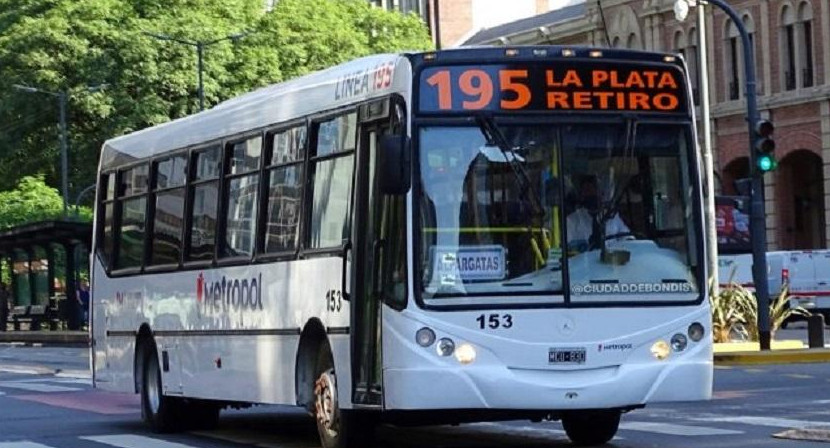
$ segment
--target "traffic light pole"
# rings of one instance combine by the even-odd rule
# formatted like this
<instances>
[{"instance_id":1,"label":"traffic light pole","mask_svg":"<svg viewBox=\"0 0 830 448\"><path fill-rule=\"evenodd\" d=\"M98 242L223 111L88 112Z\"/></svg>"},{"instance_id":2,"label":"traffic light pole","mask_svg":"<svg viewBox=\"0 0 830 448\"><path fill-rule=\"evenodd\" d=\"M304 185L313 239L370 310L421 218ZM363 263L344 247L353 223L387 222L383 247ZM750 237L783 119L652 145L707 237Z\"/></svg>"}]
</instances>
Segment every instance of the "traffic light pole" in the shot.
<instances>
[{"instance_id":1,"label":"traffic light pole","mask_svg":"<svg viewBox=\"0 0 830 448\"><path fill-rule=\"evenodd\" d=\"M722 0L706 0L706 3L712 4L723 10L730 18L741 36L744 57L745 89L750 157L750 173L752 173L752 186L750 206L750 228L752 244L752 256L753 264L752 269L758 312L758 319L759 341L761 350L770 350L771 334L769 312L769 301L768 278L766 258L766 237L763 171L757 167L757 156L755 147L758 137L755 127L760 118L757 104L754 54L751 41L742 19L729 5Z\"/></svg>"}]
</instances>

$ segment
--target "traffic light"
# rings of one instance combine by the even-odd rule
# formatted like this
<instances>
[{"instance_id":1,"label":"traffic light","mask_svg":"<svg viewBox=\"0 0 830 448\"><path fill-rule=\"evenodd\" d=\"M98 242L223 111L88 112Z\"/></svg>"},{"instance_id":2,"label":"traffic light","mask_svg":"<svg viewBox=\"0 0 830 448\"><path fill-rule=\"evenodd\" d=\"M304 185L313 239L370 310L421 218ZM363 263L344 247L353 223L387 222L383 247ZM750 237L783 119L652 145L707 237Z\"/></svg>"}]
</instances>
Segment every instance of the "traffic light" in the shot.
<instances>
[{"instance_id":1,"label":"traffic light","mask_svg":"<svg viewBox=\"0 0 830 448\"><path fill-rule=\"evenodd\" d=\"M756 123L754 131L754 142L753 146L754 152L755 166L761 174L774 170L777 166L777 162L774 157L775 143L771 137L774 130L774 126L769 120L761 119Z\"/></svg>"}]
</instances>

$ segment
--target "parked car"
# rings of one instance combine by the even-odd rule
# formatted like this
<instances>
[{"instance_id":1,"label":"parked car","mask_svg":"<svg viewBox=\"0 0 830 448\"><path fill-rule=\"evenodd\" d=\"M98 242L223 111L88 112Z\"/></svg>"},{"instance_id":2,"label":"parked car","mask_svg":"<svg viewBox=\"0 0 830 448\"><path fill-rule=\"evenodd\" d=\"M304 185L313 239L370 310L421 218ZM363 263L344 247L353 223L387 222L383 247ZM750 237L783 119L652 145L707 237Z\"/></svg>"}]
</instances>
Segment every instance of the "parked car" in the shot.
<instances>
[{"instance_id":1,"label":"parked car","mask_svg":"<svg viewBox=\"0 0 830 448\"><path fill-rule=\"evenodd\" d=\"M790 307L800 306L811 312L824 314L825 321L830 321L830 250L817 250L813 251L775 251L767 253L767 277L770 296L773 297L779 294L783 285L789 285ZM739 284L752 290L754 286L752 271L752 254L747 254L719 255L719 285L724 286L730 283Z\"/></svg>"}]
</instances>

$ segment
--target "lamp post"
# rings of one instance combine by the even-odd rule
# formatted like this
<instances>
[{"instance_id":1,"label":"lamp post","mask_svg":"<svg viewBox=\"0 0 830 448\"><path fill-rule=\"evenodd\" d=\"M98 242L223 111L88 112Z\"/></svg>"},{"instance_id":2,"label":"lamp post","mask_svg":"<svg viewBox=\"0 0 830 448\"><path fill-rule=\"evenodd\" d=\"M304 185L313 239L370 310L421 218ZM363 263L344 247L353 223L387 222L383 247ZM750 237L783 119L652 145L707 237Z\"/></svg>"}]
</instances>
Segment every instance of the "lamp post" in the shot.
<instances>
[{"instance_id":1,"label":"lamp post","mask_svg":"<svg viewBox=\"0 0 830 448\"><path fill-rule=\"evenodd\" d=\"M55 92L24 85L14 84L13 87L18 90L29 93L40 93L49 95L57 98L59 106L59 135L61 159L61 186L63 201L63 215L66 219L68 212L68 148L67 125L67 116L66 112L68 93L66 90ZM92 93L101 90L107 86L107 84L101 84L96 86L86 88L87 91Z\"/></svg>"},{"instance_id":2,"label":"lamp post","mask_svg":"<svg viewBox=\"0 0 830 448\"><path fill-rule=\"evenodd\" d=\"M163 34L147 32L144 32L145 35L164 41L169 41L181 44L195 47L197 52L198 92L200 112L204 110L204 96L203 73L204 69L203 65L204 55L204 49L209 46L226 40L230 40L236 42L251 33L249 32L236 33L216 39L208 41L201 41L182 39Z\"/></svg>"},{"instance_id":3,"label":"lamp post","mask_svg":"<svg viewBox=\"0 0 830 448\"><path fill-rule=\"evenodd\" d=\"M692 0L676 0L673 8L677 21L683 21L688 14L690 6L696 6L696 3L715 5L726 13L733 22L741 37L744 59L745 87L750 159L750 170L752 177L750 224L753 266L752 270L758 308L758 318L759 340L761 350L770 350L771 334L769 316L769 297L766 256L765 214L763 198L764 189L763 172L756 168L755 157L756 152L754 148L757 136L755 127L760 117L757 105L754 54L749 35L739 14L722 0L700 0L694 4ZM706 30L699 30L701 34Z\"/></svg>"}]
</instances>

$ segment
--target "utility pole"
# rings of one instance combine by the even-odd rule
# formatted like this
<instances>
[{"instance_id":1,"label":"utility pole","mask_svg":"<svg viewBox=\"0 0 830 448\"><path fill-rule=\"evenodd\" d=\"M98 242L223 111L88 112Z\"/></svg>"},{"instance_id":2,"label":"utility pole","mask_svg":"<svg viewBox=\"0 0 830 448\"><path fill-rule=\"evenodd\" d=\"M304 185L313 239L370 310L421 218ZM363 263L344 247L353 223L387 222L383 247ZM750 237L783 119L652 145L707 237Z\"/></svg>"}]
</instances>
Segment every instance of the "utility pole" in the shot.
<instances>
[{"instance_id":1,"label":"utility pole","mask_svg":"<svg viewBox=\"0 0 830 448\"><path fill-rule=\"evenodd\" d=\"M715 202L714 167L712 147L709 93L708 62L705 15L707 10L701 4L698 9L698 47L700 55L697 59L699 72L699 89L702 131L703 135L703 160L707 194L705 198L705 223L707 246L707 256L708 272L713 285L711 294L719 294L718 276L718 258L717 235L715 220Z\"/></svg>"},{"instance_id":2,"label":"utility pole","mask_svg":"<svg viewBox=\"0 0 830 448\"><path fill-rule=\"evenodd\" d=\"M59 104L59 125L60 141L61 163L61 185L63 201L63 212L64 220L68 215L68 153L67 130L66 116L67 98L66 91L62 90L57 93Z\"/></svg>"},{"instance_id":3,"label":"utility pole","mask_svg":"<svg viewBox=\"0 0 830 448\"><path fill-rule=\"evenodd\" d=\"M229 35L216 39L208 41L199 41L176 38L165 34L160 34L148 32L144 32L145 35L164 41L168 41L195 47L197 54L197 72L198 88L199 110L203 111L205 107L204 102L204 84L203 80L204 64L204 52L205 48L212 45L229 39L235 43L244 37L250 34L250 32L237 33Z\"/></svg>"},{"instance_id":4,"label":"utility pole","mask_svg":"<svg viewBox=\"0 0 830 448\"><path fill-rule=\"evenodd\" d=\"M751 41L742 19L734 9L722 0L676 0L674 6L675 15L679 22L685 20L690 6L701 4L711 4L723 10L731 20L738 31L742 42L744 61L746 107L747 111L750 169L752 176L750 207L750 228L752 244L752 256L753 262L752 271L757 303L758 317L759 343L761 350L770 350L771 334L769 316L769 291L767 274L765 213L764 206L764 185L763 176L764 172L774 168L774 162L771 158L761 159L759 155L772 150L759 151L756 147L766 140L772 145L772 141L766 138L772 131L772 126L769 122L761 123L757 103L754 55ZM769 166L764 166L762 162L768 162Z\"/></svg>"},{"instance_id":5,"label":"utility pole","mask_svg":"<svg viewBox=\"0 0 830 448\"><path fill-rule=\"evenodd\" d=\"M14 84L13 87L18 90L29 93L40 93L52 96L58 98L59 118L59 138L60 152L61 174L61 191L63 202L63 216L65 220L68 216L69 178L68 156L67 106L69 93L66 89L55 92L24 85ZM107 87L107 84L102 84L95 86L87 87L86 91L93 93Z\"/></svg>"}]
</instances>

